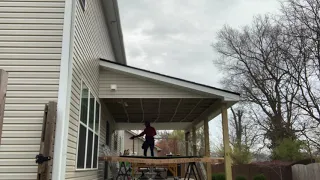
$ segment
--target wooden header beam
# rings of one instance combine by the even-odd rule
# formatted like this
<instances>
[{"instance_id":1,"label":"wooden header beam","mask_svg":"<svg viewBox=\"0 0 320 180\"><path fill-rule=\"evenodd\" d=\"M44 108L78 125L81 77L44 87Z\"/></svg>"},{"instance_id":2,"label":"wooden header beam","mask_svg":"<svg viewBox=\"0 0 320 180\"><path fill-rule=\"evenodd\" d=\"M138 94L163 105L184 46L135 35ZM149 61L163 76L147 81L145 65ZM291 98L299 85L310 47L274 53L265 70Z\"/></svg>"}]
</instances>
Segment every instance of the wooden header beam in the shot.
<instances>
[{"instance_id":1,"label":"wooden header beam","mask_svg":"<svg viewBox=\"0 0 320 180\"><path fill-rule=\"evenodd\" d=\"M151 122L152 126L157 130L184 130L188 127L192 125L192 122ZM141 123L115 123L115 130L140 130L144 129L144 125Z\"/></svg>"},{"instance_id":2,"label":"wooden header beam","mask_svg":"<svg viewBox=\"0 0 320 180\"><path fill-rule=\"evenodd\" d=\"M207 158L209 157L201 158L179 158L161 159L156 159L132 158L115 156L106 156L104 157L100 157L99 160L101 161L105 161L124 162L134 163L149 164L178 164L194 162L204 162L213 164L216 163L222 163L224 162L224 158Z\"/></svg>"}]
</instances>

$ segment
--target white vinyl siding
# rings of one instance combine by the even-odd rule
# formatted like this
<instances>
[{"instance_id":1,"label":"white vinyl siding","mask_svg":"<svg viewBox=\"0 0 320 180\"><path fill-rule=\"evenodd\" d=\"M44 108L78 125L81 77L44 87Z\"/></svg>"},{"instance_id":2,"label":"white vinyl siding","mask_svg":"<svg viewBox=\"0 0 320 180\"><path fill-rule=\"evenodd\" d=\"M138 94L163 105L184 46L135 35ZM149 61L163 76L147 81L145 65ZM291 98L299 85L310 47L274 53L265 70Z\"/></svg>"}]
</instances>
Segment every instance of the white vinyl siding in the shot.
<instances>
[{"instance_id":1,"label":"white vinyl siding","mask_svg":"<svg viewBox=\"0 0 320 180\"><path fill-rule=\"evenodd\" d=\"M8 73L8 81L3 130L3 134L0 149L0 179L11 180L9 179L29 180L33 180L37 179L37 172L38 166L35 162L35 156L39 153L41 132L42 128L44 109L45 104L51 101L57 101L62 41L62 37L64 14L64 6L65 0L0 0L0 69L5 69Z\"/></svg>"},{"instance_id":2,"label":"white vinyl siding","mask_svg":"<svg viewBox=\"0 0 320 180\"><path fill-rule=\"evenodd\" d=\"M181 89L177 87L170 86L166 84L153 81L146 78L141 78L109 70L101 69L99 88L100 98L201 98L206 96L198 94L195 92L190 92ZM117 90L111 92L110 85L115 83L117 86Z\"/></svg>"},{"instance_id":3,"label":"white vinyl siding","mask_svg":"<svg viewBox=\"0 0 320 180\"><path fill-rule=\"evenodd\" d=\"M75 29L74 39L73 58L72 86L71 91L70 117L68 141L66 179L103 179L104 171L104 163L99 163L99 170L86 170L76 171L77 144L80 107L81 81L82 79L90 89L95 97L99 97L99 62L100 58L103 58L114 61L114 57L108 31L107 24L103 11L103 6L101 0L87 0L85 11L83 11L79 0L76 0ZM101 111L100 134L100 155L102 155L102 145L105 144L105 121L110 119L105 115L106 110L101 100Z\"/></svg>"}]
</instances>

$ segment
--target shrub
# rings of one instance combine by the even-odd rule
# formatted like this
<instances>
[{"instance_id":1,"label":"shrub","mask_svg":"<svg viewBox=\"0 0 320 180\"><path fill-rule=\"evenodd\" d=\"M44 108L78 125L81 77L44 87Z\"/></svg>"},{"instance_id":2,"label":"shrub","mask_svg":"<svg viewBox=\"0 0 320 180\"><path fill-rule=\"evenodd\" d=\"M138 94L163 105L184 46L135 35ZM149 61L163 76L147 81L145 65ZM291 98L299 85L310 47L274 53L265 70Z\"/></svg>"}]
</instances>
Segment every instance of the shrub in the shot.
<instances>
[{"instance_id":1,"label":"shrub","mask_svg":"<svg viewBox=\"0 0 320 180\"><path fill-rule=\"evenodd\" d=\"M221 173L216 174L212 175L212 180L225 180L225 174Z\"/></svg>"},{"instance_id":2,"label":"shrub","mask_svg":"<svg viewBox=\"0 0 320 180\"><path fill-rule=\"evenodd\" d=\"M249 147L245 145L236 143L238 144L236 144L233 146L231 156L232 159L234 164L247 164L251 161L252 157L252 153L250 151Z\"/></svg>"},{"instance_id":3,"label":"shrub","mask_svg":"<svg viewBox=\"0 0 320 180\"><path fill-rule=\"evenodd\" d=\"M304 159L304 156L301 150L302 150L305 145L306 144L302 141L295 139L289 138L285 138L285 139L277 141L277 146L273 149L272 154L272 159L276 160L289 161L298 161Z\"/></svg>"},{"instance_id":4,"label":"shrub","mask_svg":"<svg viewBox=\"0 0 320 180\"><path fill-rule=\"evenodd\" d=\"M254 176L254 179L252 180L266 180L266 177L262 174L261 174Z\"/></svg>"},{"instance_id":5,"label":"shrub","mask_svg":"<svg viewBox=\"0 0 320 180\"><path fill-rule=\"evenodd\" d=\"M244 176L236 176L235 180L246 180L248 179Z\"/></svg>"}]
</instances>

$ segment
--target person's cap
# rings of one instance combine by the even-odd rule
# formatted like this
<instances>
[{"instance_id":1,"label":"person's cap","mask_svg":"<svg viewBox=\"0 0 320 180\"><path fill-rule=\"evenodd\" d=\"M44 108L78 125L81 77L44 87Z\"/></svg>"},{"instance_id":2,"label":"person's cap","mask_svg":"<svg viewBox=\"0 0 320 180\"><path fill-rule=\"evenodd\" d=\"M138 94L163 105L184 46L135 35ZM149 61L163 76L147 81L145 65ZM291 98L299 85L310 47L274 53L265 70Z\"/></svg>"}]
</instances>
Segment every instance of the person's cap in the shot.
<instances>
[{"instance_id":1,"label":"person's cap","mask_svg":"<svg viewBox=\"0 0 320 180\"><path fill-rule=\"evenodd\" d=\"M145 121L144 124L145 125L150 125L150 122L149 121Z\"/></svg>"}]
</instances>

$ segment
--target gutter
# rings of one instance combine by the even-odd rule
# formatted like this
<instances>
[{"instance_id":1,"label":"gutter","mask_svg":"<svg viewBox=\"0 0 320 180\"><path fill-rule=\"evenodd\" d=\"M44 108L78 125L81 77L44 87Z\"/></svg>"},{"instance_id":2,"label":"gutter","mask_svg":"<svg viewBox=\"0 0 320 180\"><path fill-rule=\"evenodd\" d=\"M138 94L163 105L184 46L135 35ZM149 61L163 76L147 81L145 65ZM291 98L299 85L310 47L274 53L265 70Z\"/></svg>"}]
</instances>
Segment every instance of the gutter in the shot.
<instances>
[{"instance_id":1,"label":"gutter","mask_svg":"<svg viewBox=\"0 0 320 180\"><path fill-rule=\"evenodd\" d=\"M62 50L61 55L60 74L58 95L56 129L54 147L53 167L52 174L52 179L57 180L64 180L66 172L67 146L68 137L69 119L70 100L71 96L72 73L72 69L73 47L74 43L75 15L75 0L65 0L64 21L63 29Z\"/></svg>"},{"instance_id":2,"label":"gutter","mask_svg":"<svg viewBox=\"0 0 320 180\"><path fill-rule=\"evenodd\" d=\"M123 58L122 60L122 64L127 64L126 57L125 49L123 39L123 35L122 30L120 17L119 12L118 2L117 0L113 0L115 13L117 23L117 27L118 33L121 49L122 54Z\"/></svg>"},{"instance_id":3,"label":"gutter","mask_svg":"<svg viewBox=\"0 0 320 180\"><path fill-rule=\"evenodd\" d=\"M126 63L127 65L124 45L122 32L120 19L119 14L119 10L117 0L101 0L103 5L103 7L106 23L108 29L111 42L113 51L114 53L115 59L118 63L126 65Z\"/></svg>"}]
</instances>

